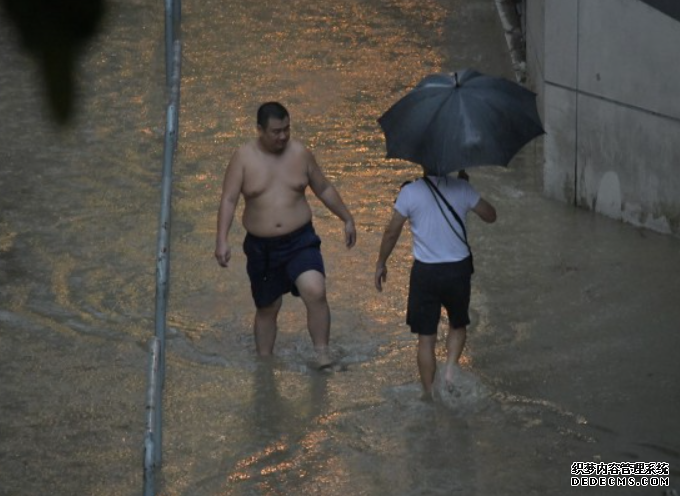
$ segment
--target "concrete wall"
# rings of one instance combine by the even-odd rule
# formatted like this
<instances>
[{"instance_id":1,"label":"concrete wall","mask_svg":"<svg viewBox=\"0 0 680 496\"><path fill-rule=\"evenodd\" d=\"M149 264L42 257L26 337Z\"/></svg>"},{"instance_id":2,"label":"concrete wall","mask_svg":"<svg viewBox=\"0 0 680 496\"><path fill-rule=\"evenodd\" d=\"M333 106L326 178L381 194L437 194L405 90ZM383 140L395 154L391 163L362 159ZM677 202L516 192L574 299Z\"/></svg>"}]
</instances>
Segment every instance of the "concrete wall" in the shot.
<instances>
[{"instance_id":1,"label":"concrete wall","mask_svg":"<svg viewBox=\"0 0 680 496\"><path fill-rule=\"evenodd\" d=\"M680 236L680 50L680 21L639 0L524 0L529 83L537 91L547 134L544 139L544 190L547 196L594 210L608 216L651 229Z\"/></svg>"}]
</instances>

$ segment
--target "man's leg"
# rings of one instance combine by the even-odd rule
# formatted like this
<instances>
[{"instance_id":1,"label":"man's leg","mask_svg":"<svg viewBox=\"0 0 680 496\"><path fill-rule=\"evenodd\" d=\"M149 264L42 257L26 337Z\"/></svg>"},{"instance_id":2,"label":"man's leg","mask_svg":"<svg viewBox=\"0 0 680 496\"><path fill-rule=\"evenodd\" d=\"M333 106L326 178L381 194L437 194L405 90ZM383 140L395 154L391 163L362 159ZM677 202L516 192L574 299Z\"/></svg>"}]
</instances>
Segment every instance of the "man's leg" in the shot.
<instances>
[{"instance_id":1,"label":"man's leg","mask_svg":"<svg viewBox=\"0 0 680 496\"><path fill-rule=\"evenodd\" d=\"M323 274L315 270L308 270L299 275L295 282L295 284L306 307L307 311L307 323L310 336L317 355L320 367L325 367L331 364L331 361L328 348L329 344L330 328L330 311L326 296L325 278Z\"/></svg>"},{"instance_id":2,"label":"man's leg","mask_svg":"<svg viewBox=\"0 0 680 496\"><path fill-rule=\"evenodd\" d=\"M446 370L445 375L445 381L449 391L452 391L455 372L466 341L466 327L464 326L457 328L450 326L446 342L447 352Z\"/></svg>"},{"instance_id":3,"label":"man's leg","mask_svg":"<svg viewBox=\"0 0 680 496\"><path fill-rule=\"evenodd\" d=\"M428 335L419 334L418 338L417 361L420 377L424 392L426 395L431 397L436 368L436 360L435 351L437 336L436 334Z\"/></svg>"},{"instance_id":4,"label":"man's leg","mask_svg":"<svg viewBox=\"0 0 680 496\"><path fill-rule=\"evenodd\" d=\"M279 297L276 301L267 307L257 308L254 321L254 332L257 355L264 356L272 355L277 332L277 316L282 304L282 297Z\"/></svg>"}]
</instances>

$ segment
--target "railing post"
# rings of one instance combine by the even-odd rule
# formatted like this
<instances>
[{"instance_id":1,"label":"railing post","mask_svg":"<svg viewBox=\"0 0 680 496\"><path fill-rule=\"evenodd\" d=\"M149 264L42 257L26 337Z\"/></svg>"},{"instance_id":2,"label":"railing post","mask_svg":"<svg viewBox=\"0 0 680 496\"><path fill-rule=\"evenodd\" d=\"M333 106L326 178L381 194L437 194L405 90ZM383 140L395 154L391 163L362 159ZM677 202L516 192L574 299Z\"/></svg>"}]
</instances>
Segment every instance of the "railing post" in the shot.
<instances>
[{"instance_id":1,"label":"railing post","mask_svg":"<svg viewBox=\"0 0 680 496\"><path fill-rule=\"evenodd\" d=\"M169 97L166 112L166 124L161 184L161 204L157 244L156 276L155 335L152 342L147 397L147 426L144 439L144 496L151 496L155 495L156 472L162 465L162 394L165 381L165 358L168 296L169 292L172 170L178 138L181 53L181 45L179 37L181 8L179 0L165 0L165 7L166 83Z\"/></svg>"},{"instance_id":2,"label":"railing post","mask_svg":"<svg viewBox=\"0 0 680 496\"><path fill-rule=\"evenodd\" d=\"M160 340L154 336L151 343L148 377L148 383L146 403L146 427L144 439L144 496L153 496L155 493L155 473L157 465L157 454L160 450L156 442L159 430L159 426L157 418L157 412L160 408L160 400L158 382L158 372L160 360Z\"/></svg>"},{"instance_id":3,"label":"railing post","mask_svg":"<svg viewBox=\"0 0 680 496\"><path fill-rule=\"evenodd\" d=\"M172 73L172 56L173 52L172 48L175 37L174 28L175 26L173 18L174 10L173 8L174 0L165 0L165 45L166 65L165 63L166 71L166 86L170 88Z\"/></svg>"},{"instance_id":4,"label":"railing post","mask_svg":"<svg viewBox=\"0 0 680 496\"><path fill-rule=\"evenodd\" d=\"M181 0L165 0L165 42L166 64L166 83L167 87L171 87L174 68L174 44L179 38L181 23Z\"/></svg>"}]
</instances>

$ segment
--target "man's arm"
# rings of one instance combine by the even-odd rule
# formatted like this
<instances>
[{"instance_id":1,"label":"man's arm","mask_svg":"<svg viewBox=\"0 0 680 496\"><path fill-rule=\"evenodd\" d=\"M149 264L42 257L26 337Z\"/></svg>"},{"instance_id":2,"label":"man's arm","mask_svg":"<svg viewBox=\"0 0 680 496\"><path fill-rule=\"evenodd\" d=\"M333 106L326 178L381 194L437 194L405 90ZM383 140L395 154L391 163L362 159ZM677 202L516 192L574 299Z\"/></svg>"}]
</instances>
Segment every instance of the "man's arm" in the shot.
<instances>
[{"instance_id":1,"label":"man's arm","mask_svg":"<svg viewBox=\"0 0 680 496\"><path fill-rule=\"evenodd\" d=\"M495 222L497 217L495 208L488 202L482 198L480 199L472 210L474 212L481 218L484 222L491 223Z\"/></svg>"},{"instance_id":2,"label":"man's arm","mask_svg":"<svg viewBox=\"0 0 680 496\"><path fill-rule=\"evenodd\" d=\"M319 199L328 209L345 223L345 237L346 245L349 249L354 246L356 242L356 230L353 217L345 205L340 195L336 189L323 174L314 157L311 152L307 151L309 155L308 170L310 188Z\"/></svg>"},{"instance_id":3,"label":"man's arm","mask_svg":"<svg viewBox=\"0 0 680 496\"><path fill-rule=\"evenodd\" d=\"M228 234L232 224L237 204L239 199L243 181L243 165L239 157L238 150L232 157L226 169L223 181L221 198L217 218L217 227L215 257L218 263L223 267L227 267L231 256L231 250L228 243Z\"/></svg>"},{"instance_id":4,"label":"man's arm","mask_svg":"<svg viewBox=\"0 0 680 496\"><path fill-rule=\"evenodd\" d=\"M407 218L403 216L395 209L393 215L385 229L382 239L377 262L376 261L375 284L377 291L382 291L382 283L386 281L387 277L387 270L386 266L387 260L391 254L399 238Z\"/></svg>"}]
</instances>

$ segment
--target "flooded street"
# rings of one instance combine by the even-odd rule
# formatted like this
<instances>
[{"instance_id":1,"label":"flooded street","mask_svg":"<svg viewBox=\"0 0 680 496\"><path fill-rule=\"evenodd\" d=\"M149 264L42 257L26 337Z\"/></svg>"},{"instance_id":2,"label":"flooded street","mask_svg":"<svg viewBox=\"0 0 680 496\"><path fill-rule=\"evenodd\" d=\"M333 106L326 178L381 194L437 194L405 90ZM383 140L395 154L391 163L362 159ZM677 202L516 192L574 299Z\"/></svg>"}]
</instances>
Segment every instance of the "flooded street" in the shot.
<instances>
[{"instance_id":1,"label":"flooded street","mask_svg":"<svg viewBox=\"0 0 680 496\"><path fill-rule=\"evenodd\" d=\"M645 231L547 200L541 196L541 170L533 158L540 141L528 146L508 168L471 168L471 183L498 208L499 222L490 226L471 218L468 225L476 266L460 396L439 392L433 404L421 401L413 338L404 322L410 262L410 236L403 236L389 262L390 276L383 294L373 288L373 271L382 232L401 182L418 176L416 165L384 159L384 139L375 119L427 73L468 67L511 78L513 73L493 0L341 0L328 4L307 0L246 2L207 0L183 3L183 52L179 147L174 172L170 294L161 493L168 496L267 495L659 495L680 485L680 358L680 240ZM47 494L102 496L140 494L149 341L154 332L155 264L165 112L164 6L149 0L111 1L102 32L80 60L78 110L71 127L59 128L50 121L33 61L20 51L6 19L0 19L0 221L0 496ZM246 232L235 221L230 237L234 254L230 268L222 270L213 258L216 214L224 169L233 150L254 136L256 107L266 100L279 100L291 111L292 135L308 144L356 218L359 243L351 250L345 249L341 222L310 195L327 271L328 296L332 313L331 346L339 371L315 373L302 302L287 296L280 314L275 359L266 363L255 356L251 327L253 311L241 242ZM670 487L570 488L572 462L670 462Z\"/></svg>"}]
</instances>

